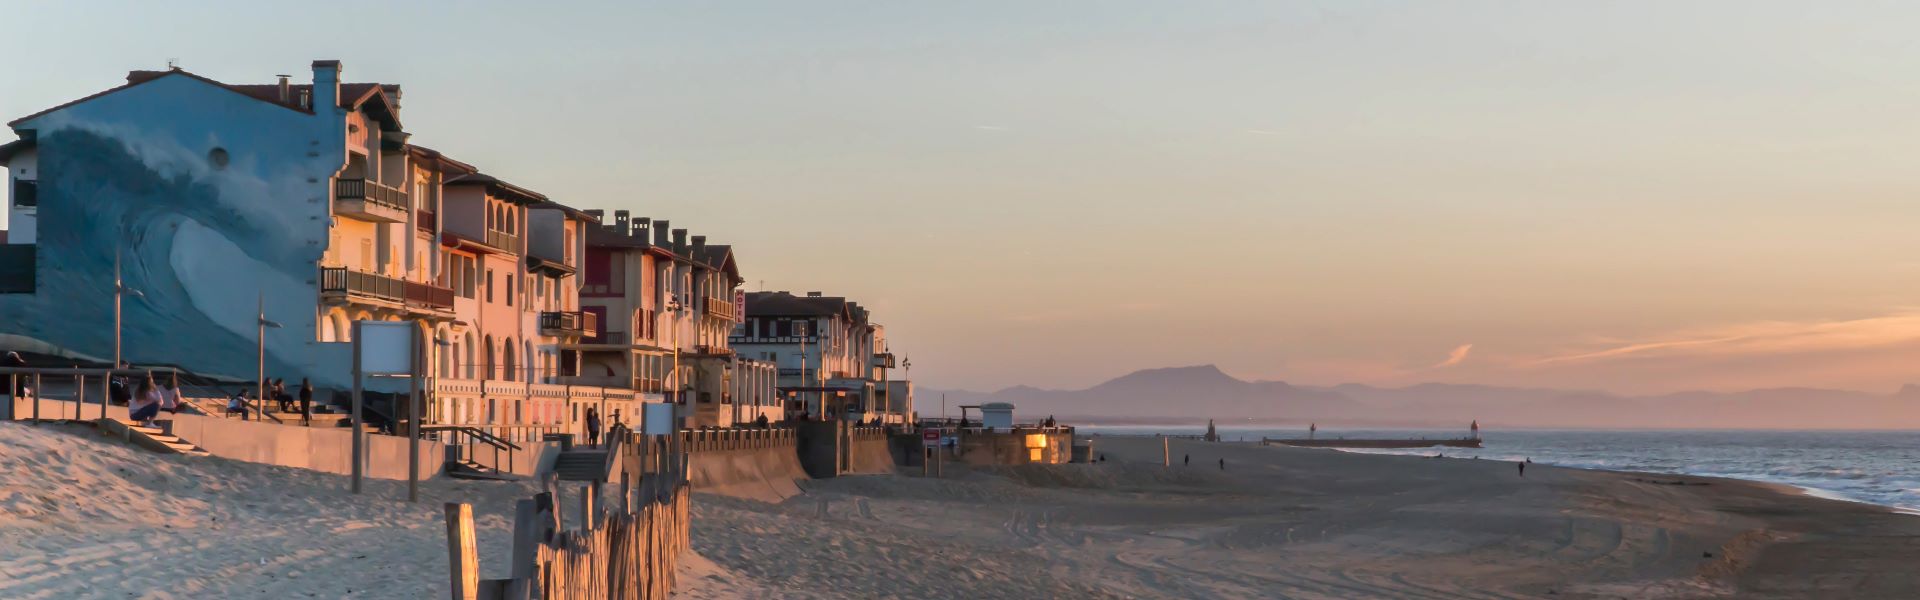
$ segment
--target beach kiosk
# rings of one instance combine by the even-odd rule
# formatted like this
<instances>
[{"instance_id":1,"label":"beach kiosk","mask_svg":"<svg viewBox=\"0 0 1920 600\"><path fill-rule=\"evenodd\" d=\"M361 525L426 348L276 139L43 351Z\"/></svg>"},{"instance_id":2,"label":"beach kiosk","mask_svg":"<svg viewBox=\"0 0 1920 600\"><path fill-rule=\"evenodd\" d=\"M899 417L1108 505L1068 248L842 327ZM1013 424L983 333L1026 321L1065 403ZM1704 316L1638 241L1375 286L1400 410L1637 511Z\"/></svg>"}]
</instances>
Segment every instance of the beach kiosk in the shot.
<instances>
[{"instance_id":1,"label":"beach kiosk","mask_svg":"<svg viewBox=\"0 0 1920 600\"><path fill-rule=\"evenodd\" d=\"M983 427L1002 430L1009 430L1013 428L1013 412L1015 405L1003 402L994 402L980 405L981 418Z\"/></svg>"}]
</instances>

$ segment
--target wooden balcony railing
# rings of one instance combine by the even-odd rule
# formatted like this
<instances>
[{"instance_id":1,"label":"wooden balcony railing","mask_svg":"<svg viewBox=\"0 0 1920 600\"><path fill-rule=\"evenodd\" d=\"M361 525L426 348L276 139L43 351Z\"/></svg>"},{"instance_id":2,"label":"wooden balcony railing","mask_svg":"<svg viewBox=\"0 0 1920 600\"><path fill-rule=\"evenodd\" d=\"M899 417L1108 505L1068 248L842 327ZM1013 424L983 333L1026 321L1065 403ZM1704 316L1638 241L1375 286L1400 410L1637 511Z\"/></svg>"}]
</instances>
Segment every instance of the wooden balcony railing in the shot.
<instances>
[{"instance_id":1,"label":"wooden balcony railing","mask_svg":"<svg viewBox=\"0 0 1920 600\"><path fill-rule=\"evenodd\" d=\"M453 293L450 289L424 283L412 282L377 274L363 272L343 267L322 267L320 286L322 292L354 295L445 310L450 310L453 305Z\"/></svg>"},{"instance_id":2,"label":"wooden balcony railing","mask_svg":"<svg viewBox=\"0 0 1920 600\"><path fill-rule=\"evenodd\" d=\"M716 297L706 297L705 308L707 314L720 318L731 320L735 317L735 308L732 302Z\"/></svg>"},{"instance_id":3,"label":"wooden balcony railing","mask_svg":"<svg viewBox=\"0 0 1920 600\"><path fill-rule=\"evenodd\" d=\"M540 313L539 327L543 334L552 335L578 335L597 330L597 313L582 311L550 311Z\"/></svg>"},{"instance_id":4,"label":"wooden balcony railing","mask_svg":"<svg viewBox=\"0 0 1920 600\"><path fill-rule=\"evenodd\" d=\"M408 195L403 191L374 182L370 182L363 179L337 179L336 184L336 197L340 200L362 200L400 211L408 210Z\"/></svg>"}]
</instances>

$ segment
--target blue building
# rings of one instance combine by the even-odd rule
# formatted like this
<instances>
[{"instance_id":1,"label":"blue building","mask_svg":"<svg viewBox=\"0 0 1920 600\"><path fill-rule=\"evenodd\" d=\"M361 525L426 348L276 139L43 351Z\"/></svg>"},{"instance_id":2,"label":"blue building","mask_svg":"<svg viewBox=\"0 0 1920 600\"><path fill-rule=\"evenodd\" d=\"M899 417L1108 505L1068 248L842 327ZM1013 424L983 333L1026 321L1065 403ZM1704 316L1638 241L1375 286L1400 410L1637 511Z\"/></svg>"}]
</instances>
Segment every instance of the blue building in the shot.
<instances>
[{"instance_id":1,"label":"blue building","mask_svg":"<svg viewBox=\"0 0 1920 600\"><path fill-rule=\"evenodd\" d=\"M256 303L263 299L267 318L284 325L265 334L265 367L270 377L312 378L317 386L348 386L349 349L337 335L320 335L326 303L350 301L349 284L323 281L322 259L365 265L392 282L355 279L393 288L385 308L432 331L436 323L453 320L451 300L434 282L437 268L414 245L434 243L432 233L412 235L420 222L404 183L412 176L396 85L343 84L338 61L314 61L311 84L229 85L177 69L131 72L125 84L7 123L20 139L0 146L0 161L8 170L10 227L0 264L0 346L109 361L116 351L113 311L116 254L126 287L141 293L123 298L120 353L134 364L172 364L204 374L251 381L256 369ZM371 239L342 239L343 231Z\"/></svg>"}]
</instances>

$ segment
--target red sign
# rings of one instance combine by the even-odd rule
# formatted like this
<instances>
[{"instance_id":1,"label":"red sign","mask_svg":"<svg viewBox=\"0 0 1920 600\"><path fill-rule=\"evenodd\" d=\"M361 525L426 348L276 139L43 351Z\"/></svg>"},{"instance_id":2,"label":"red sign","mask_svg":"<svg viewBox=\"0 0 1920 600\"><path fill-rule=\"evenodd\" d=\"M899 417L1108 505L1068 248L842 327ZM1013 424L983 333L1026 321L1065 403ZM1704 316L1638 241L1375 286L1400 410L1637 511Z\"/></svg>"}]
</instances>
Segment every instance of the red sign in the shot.
<instances>
[{"instance_id":1,"label":"red sign","mask_svg":"<svg viewBox=\"0 0 1920 600\"><path fill-rule=\"evenodd\" d=\"M939 442L941 436L938 430L931 429L923 430L923 441L927 444L931 445Z\"/></svg>"}]
</instances>

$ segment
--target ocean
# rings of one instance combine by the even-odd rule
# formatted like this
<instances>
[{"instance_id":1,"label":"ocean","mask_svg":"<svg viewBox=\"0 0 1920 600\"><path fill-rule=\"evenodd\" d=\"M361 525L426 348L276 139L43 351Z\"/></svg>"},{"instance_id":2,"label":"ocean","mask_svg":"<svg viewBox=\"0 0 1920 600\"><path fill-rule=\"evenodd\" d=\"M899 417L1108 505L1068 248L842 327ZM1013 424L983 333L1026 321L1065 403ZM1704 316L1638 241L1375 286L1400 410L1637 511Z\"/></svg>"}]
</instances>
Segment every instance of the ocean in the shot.
<instances>
[{"instance_id":1,"label":"ocean","mask_svg":"<svg viewBox=\"0 0 1920 600\"><path fill-rule=\"evenodd\" d=\"M1516 430L1482 429L1483 448L1437 448L1347 451L1367 453L1459 456L1501 460L1523 460L1568 467L1724 477L1792 485L1819 496L1883 505L1910 511L1920 511L1920 431L1667 430ZM1379 438L1454 438L1467 436L1465 428L1452 430L1416 429L1320 429L1316 437ZM1078 427L1079 432L1115 435L1204 434L1205 426L1112 425ZM1217 428L1224 440L1306 437L1305 428L1239 427L1230 426Z\"/></svg>"}]
</instances>

